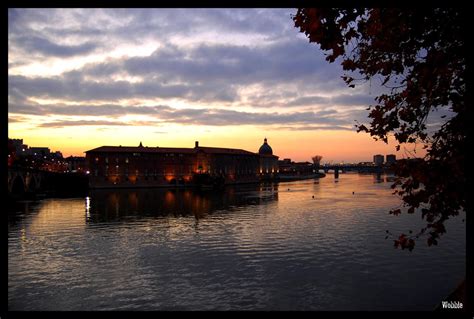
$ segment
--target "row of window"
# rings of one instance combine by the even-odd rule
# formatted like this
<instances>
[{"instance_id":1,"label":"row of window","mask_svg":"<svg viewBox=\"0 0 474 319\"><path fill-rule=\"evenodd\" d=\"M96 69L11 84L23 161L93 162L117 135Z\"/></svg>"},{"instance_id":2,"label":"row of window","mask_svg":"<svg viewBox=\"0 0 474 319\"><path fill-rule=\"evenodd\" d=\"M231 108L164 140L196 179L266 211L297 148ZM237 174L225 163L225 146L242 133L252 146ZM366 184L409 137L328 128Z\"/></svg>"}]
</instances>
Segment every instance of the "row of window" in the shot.
<instances>
[{"instance_id":1,"label":"row of window","mask_svg":"<svg viewBox=\"0 0 474 319\"><path fill-rule=\"evenodd\" d=\"M226 174L231 171L227 166L223 168L211 170L211 166L207 166L207 168L203 168L200 164L198 167L198 171L202 173ZM254 169L248 168L237 168L234 173L241 174L250 174L254 172ZM177 169L173 169L170 173L174 174L178 172L182 173L186 168L182 166ZM187 165L187 173L192 173L194 165ZM106 175L110 171L110 167L106 164L105 169ZM128 165L124 170L126 175L127 175L129 171ZM115 167L115 171L118 171L121 166L117 165ZM148 169L145 169L144 174L148 176ZM155 175L158 171L154 168L153 172ZM163 168L163 174L166 174L167 170ZM135 170L135 174L138 176L139 170Z\"/></svg>"},{"instance_id":2,"label":"row of window","mask_svg":"<svg viewBox=\"0 0 474 319\"><path fill-rule=\"evenodd\" d=\"M161 154L165 156L152 156L148 158L149 160L158 159L164 159L167 157L182 157L185 155L180 153L179 154L169 153ZM233 156L232 155L232 160L240 162L249 163L255 162L253 158L244 157L244 158ZM131 154L135 157L141 156L140 152ZM104 159L105 163L109 163L109 157L105 157ZM115 163L119 163L120 158L119 157L115 157ZM99 162L101 158L99 157L95 157L95 162ZM129 157L125 158L125 163L129 163ZM228 162L229 158L228 158L224 159L220 159ZM209 157L209 154L206 154L206 157Z\"/></svg>"},{"instance_id":3,"label":"row of window","mask_svg":"<svg viewBox=\"0 0 474 319\"><path fill-rule=\"evenodd\" d=\"M176 155L172 153L167 153L163 155L165 156L164 157L173 157ZM154 159L163 159L163 157L164 156L154 156L149 160ZM139 153L133 153L133 156L137 157L142 155ZM109 158L107 157L104 158L105 163L109 163ZM95 161L99 163L100 157L95 157ZM129 157L125 158L125 163L129 163ZM119 163L119 159L117 156L115 159L116 164L117 163ZM183 154L178 154L175 156L179 157L183 157Z\"/></svg>"}]
</instances>

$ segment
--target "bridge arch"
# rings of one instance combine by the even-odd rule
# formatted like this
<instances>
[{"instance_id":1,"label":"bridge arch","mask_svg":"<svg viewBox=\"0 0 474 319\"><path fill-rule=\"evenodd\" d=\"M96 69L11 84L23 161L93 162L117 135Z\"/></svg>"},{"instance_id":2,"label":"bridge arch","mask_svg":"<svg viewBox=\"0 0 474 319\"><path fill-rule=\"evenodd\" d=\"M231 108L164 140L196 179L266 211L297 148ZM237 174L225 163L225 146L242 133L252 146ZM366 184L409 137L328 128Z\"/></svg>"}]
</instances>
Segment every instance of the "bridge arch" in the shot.
<instances>
[{"instance_id":1,"label":"bridge arch","mask_svg":"<svg viewBox=\"0 0 474 319\"><path fill-rule=\"evenodd\" d=\"M24 194L26 190L25 187L25 183L23 179L20 175L16 175L13 179L11 189L11 193L21 195L19 194Z\"/></svg>"},{"instance_id":2,"label":"bridge arch","mask_svg":"<svg viewBox=\"0 0 474 319\"><path fill-rule=\"evenodd\" d=\"M27 188L28 191L33 192L36 190L38 185L37 184L35 175L31 175L29 179L29 182L26 188Z\"/></svg>"}]
</instances>

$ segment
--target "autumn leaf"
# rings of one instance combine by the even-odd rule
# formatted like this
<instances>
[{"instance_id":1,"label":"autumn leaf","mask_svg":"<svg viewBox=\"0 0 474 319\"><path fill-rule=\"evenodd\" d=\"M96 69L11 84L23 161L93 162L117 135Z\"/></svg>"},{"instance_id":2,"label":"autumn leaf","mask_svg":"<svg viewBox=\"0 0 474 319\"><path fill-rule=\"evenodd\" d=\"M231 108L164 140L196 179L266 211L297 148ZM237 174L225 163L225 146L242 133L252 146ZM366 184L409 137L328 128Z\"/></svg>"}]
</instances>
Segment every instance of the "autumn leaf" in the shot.
<instances>
[{"instance_id":1,"label":"autumn leaf","mask_svg":"<svg viewBox=\"0 0 474 319\"><path fill-rule=\"evenodd\" d=\"M467 165L466 152L471 148L467 142L467 132L471 129L472 107L466 96L467 60L466 39L468 34L464 29L467 13L463 8L357 8L350 10L343 8L299 8L294 18L295 26L308 37L309 41L318 43L323 51L332 51L327 60L332 63L342 54L341 65L344 71L357 72L367 81L375 77L382 79L381 86L391 87L389 94L385 92L374 98L379 104L368 108L369 123L358 123L356 132L365 132L375 139L388 143L388 138L393 136L396 142L395 151L401 151L401 145L421 142L426 156L398 161L394 168L399 180L406 181L398 185L401 189L395 192L409 208L407 213L414 214L416 207L421 207L421 216L429 225L425 228L434 233L427 241L429 246L437 245L437 236L445 232L444 223L450 216L458 216L461 211L465 211L469 196L467 176L464 172ZM444 114L439 117L444 121L434 132L427 132L427 120L432 111L449 110L451 114L448 120ZM394 247L413 249L412 241L394 241ZM346 74L342 77L348 87L355 88L352 77ZM399 75L400 79L390 83L393 74ZM397 216L402 212L398 209L389 212Z\"/></svg>"}]
</instances>

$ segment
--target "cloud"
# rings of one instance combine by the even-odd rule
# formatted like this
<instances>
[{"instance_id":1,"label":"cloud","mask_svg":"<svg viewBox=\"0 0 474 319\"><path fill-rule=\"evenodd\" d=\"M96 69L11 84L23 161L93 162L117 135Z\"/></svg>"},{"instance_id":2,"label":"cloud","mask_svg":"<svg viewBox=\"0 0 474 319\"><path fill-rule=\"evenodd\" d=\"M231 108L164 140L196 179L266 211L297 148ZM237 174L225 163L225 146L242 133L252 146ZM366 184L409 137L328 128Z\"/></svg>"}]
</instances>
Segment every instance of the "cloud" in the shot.
<instances>
[{"instance_id":1,"label":"cloud","mask_svg":"<svg viewBox=\"0 0 474 319\"><path fill-rule=\"evenodd\" d=\"M29 97L34 97L58 99L66 99L72 101L116 101L121 99L140 98L178 98L196 101L233 101L236 97L235 88L225 86L217 87L208 83L170 84L164 84L153 81L138 83L123 81L98 82L85 80L81 75L77 76L69 73L63 76L47 77L39 77L31 78L23 76L9 76L9 92L17 92L16 94Z\"/></svg>"},{"instance_id":2,"label":"cloud","mask_svg":"<svg viewBox=\"0 0 474 319\"><path fill-rule=\"evenodd\" d=\"M288 106L302 106L306 105L323 104L325 105L330 103L331 99L327 97L315 95L310 95L308 96L300 97L292 100L285 104Z\"/></svg>"},{"instance_id":3,"label":"cloud","mask_svg":"<svg viewBox=\"0 0 474 319\"><path fill-rule=\"evenodd\" d=\"M9 105L9 112L14 118L16 114L24 114L46 116L78 116L82 117L89 116L94 120L73 120L45 122L39 126L44 127L77 126L90 125L135 125L154 126L158 123L168 123L186 125L206 125L213 126L236 125L272 125L276 124L293 125L297 124L304 125L352 125L351 111L342 113L335 109L326 109L317 111L269 112L250 112L238 111L226 108L183 108L179 109L164 105L158 105L146 106L142 105L128 106L123 106L115 104L91 105L42 104L29 102L24 102L17 104L13 103ZM135 121L127 122L112 120L125 115L139 115L148 117L150 121Z\"/></svg>"},{"instance_id":4,"label":"cloud","mask_svg":"<svg viewBox=\"0 0 474 319\"><path fill-rule=\"evenodd\" d=\"M175 47L158 50L148 57L138 57L117 59L106 62L86 65L84 68L52 77L27 77L13 74L9 78L9 91L15 91L31 97L44 97L79 101L98 100L108 101L129 98L178 98L193 102L203 101L216 102L239 102L243 97L237 92L242 88L257 84L267 88L285 84L299 88L301 94L308 90L323 89L327 92L343 87L342 81L328 81L328 68L325 62L321 66L311 51L296 48L288 49L286 43L279 43L263 49L229 45L219 45L215 46L203 45L188 51L186 57L182 51ZM313 95L290 102L290 106L313 102L328 103L327 98L319 97ZM141 82L131 82L124 80L111 80L110 77L119 74L141 78ZM314 83L309 88L306 82ZM281 51L286 51L284 57Z\"/></svg>"},{"instance_id":5,"label":"cloud","mask_svg":"<svg viewBox=\"0 0 474 319\"><path fill-rule=\"evenodd\" d=\"M185 52L176 46L172 46L156 50L152 55L145 57L135 57L123 60L117 67L121 67L129 74L135 76L147 76L154 75L162 80L184 82L202 82L222 83L238 85L250 85L256 83L261 83L273 85L277 83L293 82L298 83L310 80L313 88L326 87L329 82L333 83L337 87L344 87L343 82L338 78L336 68L329 66L322 56L318 57L319 53L311 48L302 40L294 41L281 41L262 47L258 47L224 44L202 44ZM335 75L328 78L328 74Z\"/></svg>"},{"instance_id":6,"label":"cloud","mask_svg":"<svg viewBox=\"0 0 474 319\"><path fill-rule=\"evenodd\" d=\"M173 110L168 106L164 105L146 106L125 106L114 104L92 105L73 105L57 104L43 104L23 102L18 104L13 103L9 105L9 113L40 115L55 115L78 116L98 116L117 117L129 114L138 115L156 115L166 111Z\"/></svg>"},{"instance_id":7,"label":"cloud","mask_svg":"<svg viewBox=\"0 0 474 319\"><path fill-rule=\"evenodd\" d=\"M42 123L36 126L38 127L47 128L57 128L69 126L139 126L156 125L156 122L134 121L129 121L125 122L123 121L89 120L68 120L66 121L55 121Z\"/></svg>"},{"instance_id":8,"label":"cloud","mask_svg":"<svg viewBox=\"0 0 474 319\"><path fill-rule=\"evenodd\" d=\"M371 98L354 89L351 95L340 77L342 73L339 65L327 63L323 54L294 28L290 15L295 9L159 9L73 9L9 9L9 51L12 57L8 68L24 67L34 59L35 54L42 54L45 66L50 58L59 59L64 70L57 75L50 76L23 68L24 72L8 72L9 114L22 114L65 117L78 116L99 117L89 121L85 119L43 122L40 127L50 127L92 125L118 125L118 118L124 115L142 115L156 121L186 125L286 125L302 131L304 127L315 129L322 127L338 129L352 125L353 117L361 118L356 106L366 105ZM146 43L157 50L148 55L138 54L109 54L118 46L132 49ZM84 57L88 58L86 64L80 64L72 71L66 67L69 61ZM138 105L126 106L124 100L140 100ZM281 108L285 111L270 112L268 108ZM36 100L51 101L47 104L32 103ZM146 121L133 124L149 125ZM162 104L149 105L157 100Z\"/></svg>"},{"instance_id":9,"label":"cloud","mask_svg":"<svg viewBox=\"0 0 474 319\"><path fill-rule=\"evenodd\" d=\"M26 120L24 118L20 117L15 117L9 116L8 119L8 123L12 123L25 122Z\"/></svg>"},{"instance_id":10,"label":"cloud","mask_svg":"<svg viewBox=\"0 0 474 319\"><path fill-rule=\"evenodd\" d=\"M351 128L346 126L328 125L306 125L304 126L283 126L276 128L279 130L303 131L307 131L326 130L340 130L355 131L355 128Z\"/></svg>"},{"instance_id":11,"label":"cloud","mask_svg":"<svg viewBox=\"0 0 474 319\"><path fill-rule=\"evenodd\" d=\"M349 106L354 105L360 105L367 106L376 104L375 98L376 97L372 95L360 94L340 94L342 95L337 95L331 98L331 103L332 103L336 105L345 105Z\"/></svg>"},{"instance_id":12,"label":"cloud","mask_svg":"<svg viewBox=\"0 0 474 319\"><path fill-rule=\"evenodd\" d=\"M98 46L96 43L90 42L74 45L63 45L51 42L51 41L45 38L36 36L28 35L24 35L13 40L17 45L30 54L36 52L46 56L67 57L89 53L96 49Z\"/></svg>"}]
</instances>

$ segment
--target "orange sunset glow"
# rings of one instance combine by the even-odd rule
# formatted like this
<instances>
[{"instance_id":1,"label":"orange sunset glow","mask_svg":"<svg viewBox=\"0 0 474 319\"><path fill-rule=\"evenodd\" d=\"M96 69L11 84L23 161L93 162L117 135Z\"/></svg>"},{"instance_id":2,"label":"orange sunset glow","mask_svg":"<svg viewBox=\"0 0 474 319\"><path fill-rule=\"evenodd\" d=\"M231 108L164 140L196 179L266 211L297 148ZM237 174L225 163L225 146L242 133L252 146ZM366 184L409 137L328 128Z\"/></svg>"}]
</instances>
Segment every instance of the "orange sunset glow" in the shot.
<instances>
[{"instance_id":1,"label":"orange sunset glow","mask_svg":"<svg viewBox=\"0 0 474 319\"><path fill-rule=\"evenodd\" d=\"M292 26L290 16L295 9L225 11L216 9L204 10L151 10L146 13L139 10L51 10L22 9L9 11L9 77L8 138L23 139L25 144L61 151L64 156L84 156L85 151L105 145L137 146L141 142L147 146L174 147L191 147L196 140L205 146L238 148L256 152L265 136L279 157L308 162L315 153L323 156L323 162L348 162L371 161L374 154L396 154L398 159L415 155L411 146L395 153L395 144L374 141L368 134L355 132L354 122L367 123L367 108L378 94L369 82L350 89L341 81L342 69L336 64L328 64L323 54ZM177 31L168 24L191 12L196 19L192 32L185 27ZM242 21L239 25L228 23L228 17L238 15ZM267 21L272 27L253 23L260 20ZM145 15L148 25L143 27L141 20ZM415 156L423 155L419 146Z\"/></svg>"}]
</instances>

